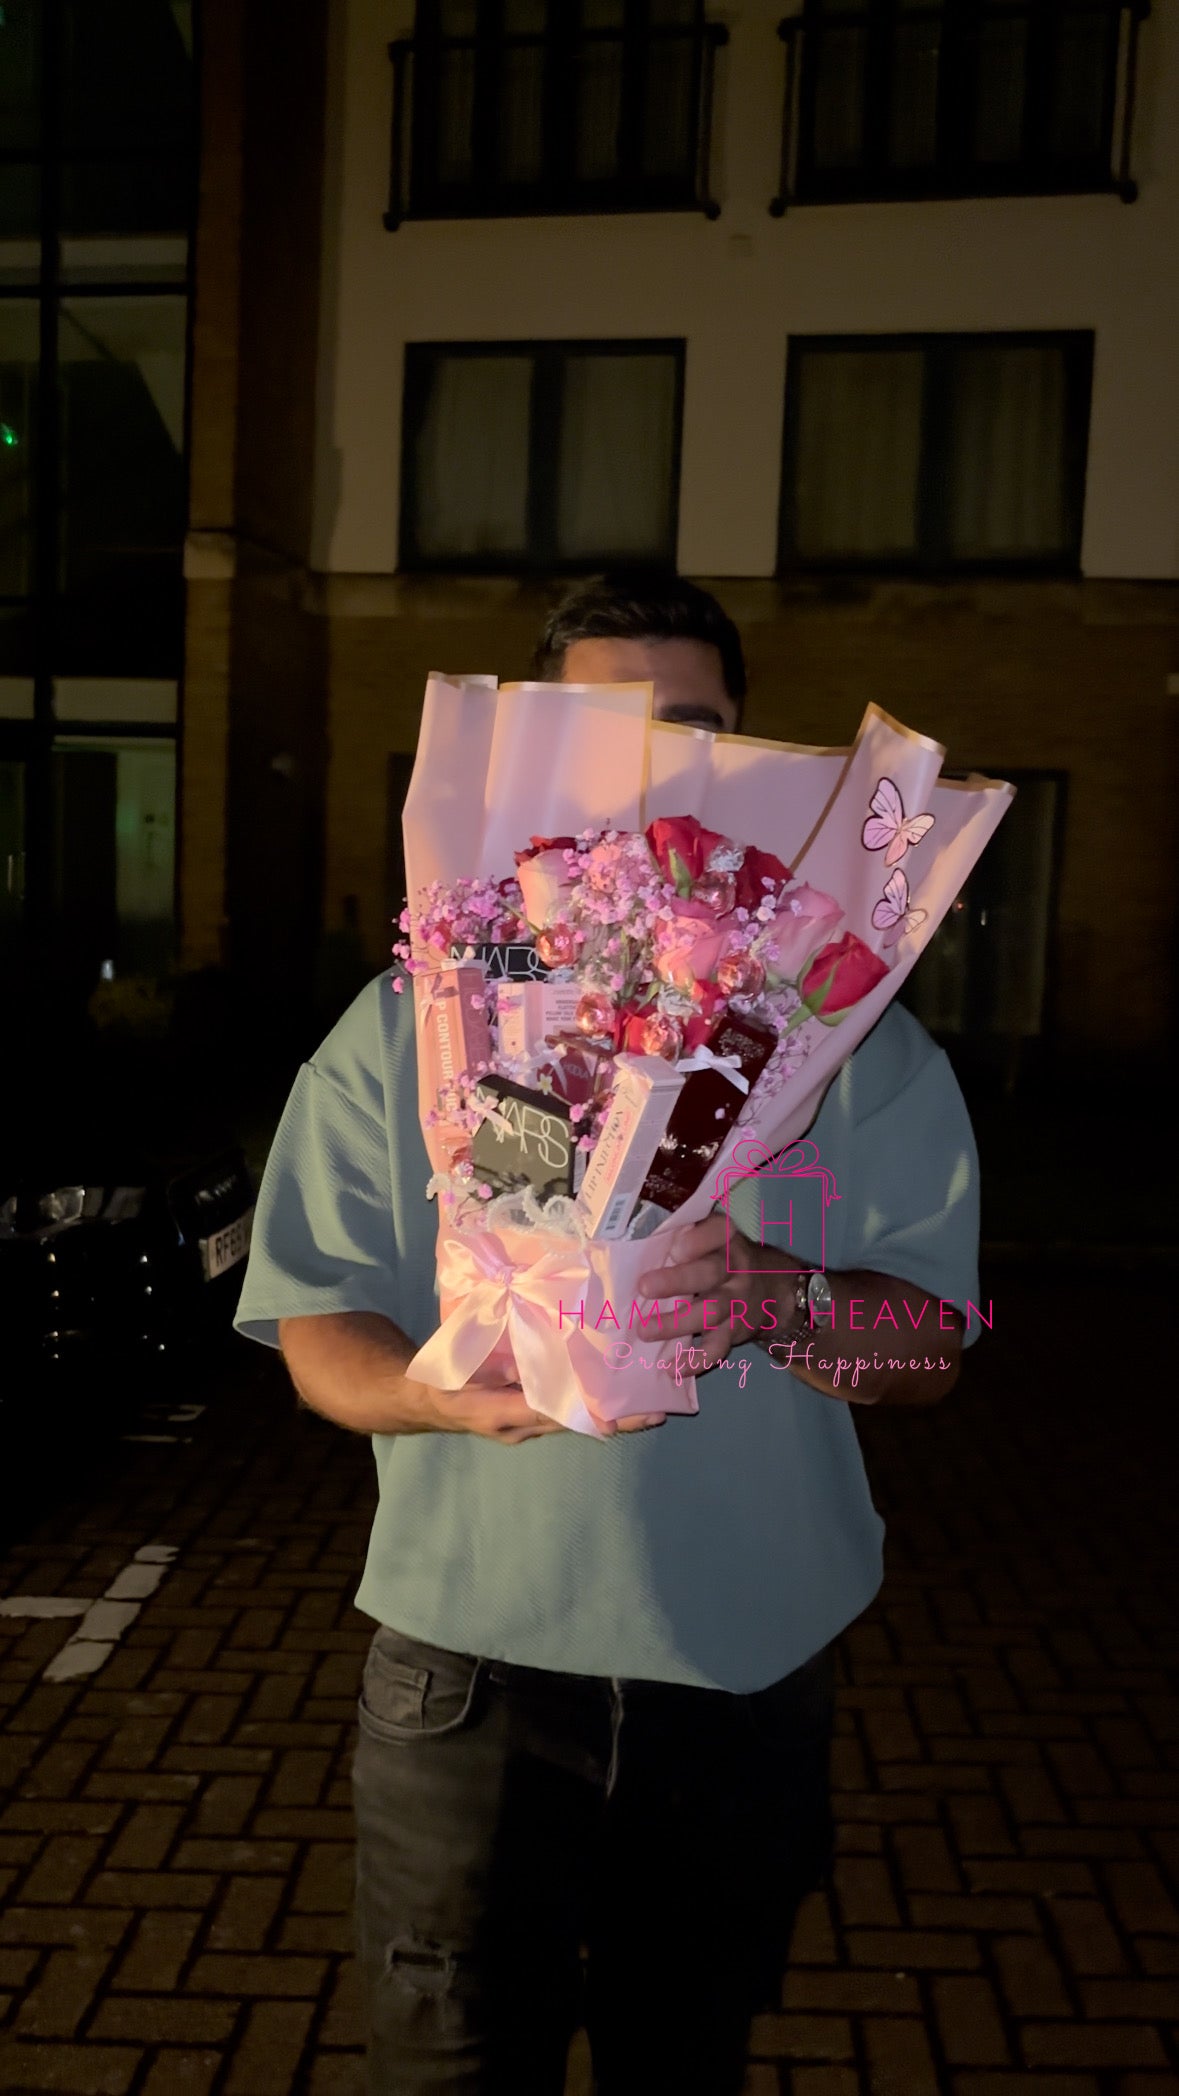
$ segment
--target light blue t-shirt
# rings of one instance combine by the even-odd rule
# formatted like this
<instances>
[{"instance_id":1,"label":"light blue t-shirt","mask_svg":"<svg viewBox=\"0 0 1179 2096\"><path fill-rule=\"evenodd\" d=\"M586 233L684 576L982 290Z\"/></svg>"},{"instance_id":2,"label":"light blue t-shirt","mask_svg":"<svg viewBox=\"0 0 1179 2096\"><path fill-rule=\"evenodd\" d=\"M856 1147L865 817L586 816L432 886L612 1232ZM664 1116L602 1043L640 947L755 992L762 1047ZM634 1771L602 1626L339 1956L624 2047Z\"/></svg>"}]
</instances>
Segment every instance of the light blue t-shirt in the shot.
<instances>
[{"instance_id":1,"label":"light blue t-shirt","mask_svg":"<svg viewBox=\"0 0 1179 2096\"><path fill-rule=\"evenodd\" d=\"M864 1610L881 1583L882 1523L872 1503L849 1404L807 1389L751 1342L734 1350L749 1365L743 1389L734 1368L700 1379L700 1414L602 1442L569 1432L506 1447L479 1436L438 1433L374 1437L380 1496L357 1605L380 1622L443 1647L552 1670L753 1692L801 1665ZM348 1311L380 1312L421 1345L439 1321L434 1277L435 1209L424 1193L430 1170L418 1121L412 996L395 994L386 975L363 991L295 1082L264 1173L237 1328L273 1346L280 1318ZM840 1193L827 1212L826 1267L883 1271L960 1307L977 1300L978 1174L971 1124L947 1059L908 1012L894 1003L836 1077L810 1131ZM756 1180L732 1192L731 1217L750 1237L760 1237ZM800 1264L816 1250L794 1237Z\"/></svg>"}]
</instances>

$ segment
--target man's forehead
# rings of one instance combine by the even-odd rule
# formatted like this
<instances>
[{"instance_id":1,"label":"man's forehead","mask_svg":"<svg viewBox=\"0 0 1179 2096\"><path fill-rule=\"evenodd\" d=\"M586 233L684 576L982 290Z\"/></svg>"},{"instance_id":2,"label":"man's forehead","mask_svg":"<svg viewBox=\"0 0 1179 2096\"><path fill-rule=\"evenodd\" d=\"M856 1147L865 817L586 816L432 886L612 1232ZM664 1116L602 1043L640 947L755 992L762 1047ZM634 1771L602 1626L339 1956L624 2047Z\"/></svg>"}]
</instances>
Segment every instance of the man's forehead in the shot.
<instances>
[{"instance_id":1,"label":"man's forehead","mask_svg":"<svg viewBox=\"0 0 1179 2096\"><path fill-rule=\"evenodd\" d=\"M674 717L680 706L694 713L702 707L731 707L725 687L722 661L718 648L710 642L693 639L578 639L566 651L562 673L565 681L651 681L655 688L655 707L659 715Z\"/></svg>"}]
</instances>

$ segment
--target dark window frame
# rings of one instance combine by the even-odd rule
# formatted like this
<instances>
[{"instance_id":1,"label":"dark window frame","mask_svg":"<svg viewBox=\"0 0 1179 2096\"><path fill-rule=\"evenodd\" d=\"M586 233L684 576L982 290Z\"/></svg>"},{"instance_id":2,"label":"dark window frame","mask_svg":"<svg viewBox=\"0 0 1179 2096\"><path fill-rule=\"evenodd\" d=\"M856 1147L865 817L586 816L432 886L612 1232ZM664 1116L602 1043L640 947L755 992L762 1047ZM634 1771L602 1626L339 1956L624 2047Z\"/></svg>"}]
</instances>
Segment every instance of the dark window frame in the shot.
<instances>
[{"instance_id":1,"label":"dark window frame","mask_svg":"<svg viewBox=\"0 0 1179 2096\"><path fill-rule=\"evenodd\" d=\"M778 575L851 574L937 578L949 576L1079 576L1085 507L1095 335L1087 330L989 330L791 336L788 347L778 534ZM957 348L1059 346L1065 358L1066 414L1064 481L1071 526L1068 545L1063 551L1006 558L955 556L949 547L945 516L943 467L951 404L951 363ZM917 509L917 545L912 555L802 555L797 549L796 478L801 401L800 368L807 354L842 351L887 353L917 349L924 355Z\"/></svg>"},{"instance_id":2,"label":"dark window frame","mask_svg":"<svg viewBox=\"0 0 1179 2096\"><path fill-rule=\"evenodd\" d=\"M788 205L859 201L902 201L1029 194L1113 193L1133 202L1138 192L1129 175L1137 33L1150 11L1149 0L965 0L930 0L901 14L895 0L866 0L862 7L803 0L800 12L781 21L778 32L790 49L790 72L797 70L797 146L789 146L795 91L792 78L788 94L782 192L770 209L778 216ZM1025 93L1020 150L1015 160L991 163L969 157L972 27L990 20L1028 22L1028 46L1024 64ZM940 21L935 160L925 168L891 166L887 161L886 142L894 25L915 23L933 17ZM1105 19L1105 64L1100 142L1092 153L1069 161L1048 151L1048 116L1062 61L1053 40L1061 19L1088 14ZM858 166L841 168L815 166L814 123L822 37L827 30L863 26L868 33L864 122L865 158ZM1123 59L1123 17L1130 25Z\"/></svg>"},{"instance_id":3,"label":"dark window frame","mask_svg":"<svg viewBox=\"0 0 1179 2096\"><path fill-rule=\"evenodd\" d=\"M52 766L55 741L74 726L55 714L54 689L58 676L182 678L184 617L183 531L177 549L166 606L158 609L140 658L110 652L105 637L95 649L93 623L74 632L71 595L62 587L61 560L65 529L62 495L63 421L60 344L61 309L91 300L171 298L186 304L183 514L188 511L190 394L202 23L200 0L193 0L192 117L187 133L164 147L138 140L72 144L65 135L63 113L65 11L62 0L41 0L38 111L35 139L19 145L0 144L0 165L35 168L39 173L38 228L28 236L38 253L36 273L0 283L0 301L30 302L37 308L36 423L31 435L30 586L25 595L0 597L0 619L11 617L19 639L14 654L0 662L0 674L32 679L33 718L0 722L0 756L23 766L25 794L24 953L48 957L54 932ZM184 167L184 223L173 228L186 242L185 270L153 276L99 279L73 275L62 261L63 240L153 239L160 229L73 230L66 225L63 192L67 170L150 161L173 170ZM113 721L109 731L137 740L175 739L179 758L182 725ZM156 609L162 591L154 584L149 608ZM83 733L97 733L102 724L85 722Z\"/></svg>"},{"instance_id":4,"label":"dark window frame","mask_svg":"<svg viewBox=\"0 0 1179 2096\"><path fill-rule=\"evenodd\" d=\"M725 25L707 20L704 0L694 0L691 23L652 24L649 0L624 0L624 23L581 30L571 0L548 0L545 28L519 33L503 28L503 0L477 0L477 27L471 35L444 35L437 0L418 0L413 34L388 46L394 70L390 194L384 225L393 231L405 220L680 211L701 211L712 220L720 214L710 189L715 53L729 41ZM571 117L577 90L577 50L582 44L621 46L620 172L607 178L578 177L574 166ZM683 172L664 176L644 174L644 74L652 51L676 41L691 46L690 129ZM509 183L498 176L498 83L506 52L529 49L541 51L544 77L540 174L534 179ZM473 53L473 158L470 177L450 185L440 179L433 156L437 138L441 66L446 54Z\"/></svg>"},{"instance_id":5,"label":"dark window frame","mask_svg":"<svg viewBox=\"0 0 1179 2096\"><path fill-rule=\"evenodd\" d=\"M679 530L686 351L686 338L615 339L596 337L464 342L442 341L406 344L402 411L399 572L411 573L572 575L622 563L631 568L648 565L653 571L674 569ZM569 356L665 355L675 363L674 424L672 449L668 552L644 560L622 549L608 549L571 559L559 557L554 547L557 488L556 464L561 404L560 365ZM528 497L528 546L524 554L439 556L422 554L417 543L415 520L418 490L414 447L435 365L440 358L488 359L505 356L528 356L535 360L529 422Z\"/></svg>"}]
</instances>

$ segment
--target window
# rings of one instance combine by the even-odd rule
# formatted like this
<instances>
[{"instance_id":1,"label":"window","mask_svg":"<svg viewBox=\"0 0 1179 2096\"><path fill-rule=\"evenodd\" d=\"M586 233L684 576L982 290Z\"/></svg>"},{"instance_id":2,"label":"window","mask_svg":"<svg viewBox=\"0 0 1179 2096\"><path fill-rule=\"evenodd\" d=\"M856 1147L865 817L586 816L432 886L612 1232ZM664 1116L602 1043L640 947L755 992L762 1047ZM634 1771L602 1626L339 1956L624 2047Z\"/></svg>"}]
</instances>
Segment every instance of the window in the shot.
<instances>
[{"instance_id":1,"label":"window","mask_svg":"<svg viewBox=\"0 0 1179 2096\"><path fill-rule=\"evenodd\" d=\"M395 65L395 130L399 130L407 66L412 59L412 116L404 139L396 142L389 225L400 223L403 161L409 143L408 214L412 216L501 215L517 212L697 208L715 213L707 194L713 51L728 32L704 20L703 0L419 0L414 39L391 47Z\"/></svg>"},{"instance_id":2,"label":"window","mask_svg":"<svg viewBox=\"0 0 1179 2096\"><path fill-rule=\"evenodd\" d=\"M794 339L788 365L780 566L784 567L1075 572L1079 564L1093 337L1070 333Z\"/></svg>"},{"instance_id":3,"label":"window","mask_svg":"<svg viewBox=\"0 0 1179 2096\"><path fill-rule=\"evenodd\" d=\"M590 568L609 561L675 563L684 344L665 342L413 345L407 349L403 442L401 553L402 567L496 571Z\"/></svg>"},{"instance_id":4,"label":"window","mask_svg":"<svg viewBox=\"0 0 1179 2096\"><path fill-rule=\"evenodd\" d=\"M78 947L67 920L87 885L84 867L92 848L95 894L110 889L103 907L133 927L124 942L136 965L161 952L171 936L170 837L171 749L183 627L182 555L186 496L184 417L190 223L195 186L192 0L5 0L0 10L0 720L0 766L6 778L0 870L7 944L16 938L59 956ZM100 749L57 740L75 717L114 739ZM132 831L140 810L154 899L147 907Z\"/></svg>"},{"instance_id":5,"label":"window","mask_svg":"<svg viewBox=\"0 0 1179 2096\"><path fill-rule=\"evenodd\" d=\"M1116 186L1112 170L1122 20L1126 0L894 0L804 0L796 191L800 200L1109 189Z\"/></svg>"}]
</instances>

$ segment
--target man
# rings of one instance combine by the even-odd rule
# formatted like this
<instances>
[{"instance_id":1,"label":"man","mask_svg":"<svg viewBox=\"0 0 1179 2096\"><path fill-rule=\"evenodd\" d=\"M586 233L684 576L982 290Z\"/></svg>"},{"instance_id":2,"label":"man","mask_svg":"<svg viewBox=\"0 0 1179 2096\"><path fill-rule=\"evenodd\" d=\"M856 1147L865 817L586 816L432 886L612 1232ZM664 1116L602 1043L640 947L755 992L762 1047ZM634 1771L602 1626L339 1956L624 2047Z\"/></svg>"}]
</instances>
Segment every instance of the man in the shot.
<instances>
[{"instance_id":1,"label":"man","mask_svg":"<svg viewBox=\"0 0 1179 2096\"><path fill-rule=\"evenodd\" d=\"M368 1990L372 2095L561 2096L570 2034L585 2017L599 2096L736 2096L752 2015L777 1986L800 1898L822 1877L832 1843L827 1781L835 1638L872 1600L881 1576L881 1525L868 1491L848 1401L929 1402L957 1375L962 1320L942 1307L976 1297L977 1175L970 1125L947 1062L909 1014L893 1005L832 1084L811 1131L841 1193L828 1215L826 1326L872 1360L855 1385L833 1365L849 1347L814 1345L802 1288L760 1239L756 1181L732 1195L732 1218L743 1233L727 1262L723 1216L682 1230L673 1265L639 1285L692 1301L678 1328L703 1368L698 1417L629 1421L600 1443L532 1413L519 1390L440 1392L407 1379L406 1364L437 1323L427 1158L419 1131L412 1002L382 978L363 993L298 1079L266 1170L239 1326L282 1350L304 1403L373 1440L381 1494L358 1604L379 1622L365 1671L356 1762L358 1939ZM686 582L604 578L574 592L549 620L537 657L541 675L572 681L652 679L658 716L735 727L746 687L739 637L718 604ZM889 1368L890 1349L864 1343L887 1299L889 1323L938 1327L928 1366ZM734 1296L772 1300L778 1326L736 1348L727 1312ZM796 1267L817 1248L795 1242Z\"/></svg>"}]
</instances>

